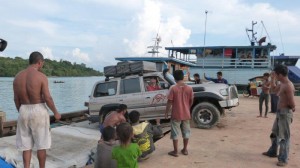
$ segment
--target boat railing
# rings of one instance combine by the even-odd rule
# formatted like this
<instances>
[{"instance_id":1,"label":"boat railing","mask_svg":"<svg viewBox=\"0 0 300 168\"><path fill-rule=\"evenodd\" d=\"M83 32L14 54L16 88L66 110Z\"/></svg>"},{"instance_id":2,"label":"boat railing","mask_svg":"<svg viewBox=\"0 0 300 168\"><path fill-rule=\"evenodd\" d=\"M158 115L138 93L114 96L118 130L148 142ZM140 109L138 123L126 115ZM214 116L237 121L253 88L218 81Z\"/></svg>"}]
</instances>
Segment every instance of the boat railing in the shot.
<instances>
[{"instance_id":1,"label":"boat railing","mask_svg":"<svg viewBox=\"0 0 300 168\"><path fill-rule=\"evenodd\" d=\"M271 66L271 61L267 59L261 58L253 59L249 59L231 58L225 58L227 59L219 58L199 58L195 61L196 60L191 60L189 61L196 62L196 65L201 67L204 68L246 68L267 68Z\"/></svg>"}]
</instances>

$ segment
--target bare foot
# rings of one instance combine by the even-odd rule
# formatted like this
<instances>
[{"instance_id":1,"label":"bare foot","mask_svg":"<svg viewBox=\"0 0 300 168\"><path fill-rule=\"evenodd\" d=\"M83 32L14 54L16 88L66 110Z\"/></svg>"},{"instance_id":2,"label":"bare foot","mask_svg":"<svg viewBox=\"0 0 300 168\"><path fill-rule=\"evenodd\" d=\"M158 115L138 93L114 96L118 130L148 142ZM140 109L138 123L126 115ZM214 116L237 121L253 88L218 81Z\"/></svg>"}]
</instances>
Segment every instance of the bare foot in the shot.
<instances>
[{"instance_id":1,"label":"bare foot","mask_svg":"<svg viewBox=\"0 0 300 168\"><path fill-rule=\"evenodd\" d=\"M269 118L266 116L264 116L264 118Z\"/></svg>"},{"instance_id":2,"label":"bare foot","mask_svg":"<svg viewBox=\"0 0 300 168\"><path fill-rule=\"evenodd\" d=\"M258 117L257 115L257 118L262 117L260 114Z\"/></svg>"},{"instance_id":3,"label":"bare foot","mask_svg":"<svg viewBox=\"0 0 300 168\"><path fill-rule=\"evenodd\" d=\"M167 154L175 157L178 157L178 153L174 151L172 151Z\"/></svg>"},{"instance_id":4,"label":"bare foot","mask_svg":"<svg viewBox=\"0 0 300 168\"><path fill-rule=\"evenodd\" d=\"M188 151L187 150L183 150L182 148L181 153L184 155L188 155Z\"/></svg>"}]
</instances>

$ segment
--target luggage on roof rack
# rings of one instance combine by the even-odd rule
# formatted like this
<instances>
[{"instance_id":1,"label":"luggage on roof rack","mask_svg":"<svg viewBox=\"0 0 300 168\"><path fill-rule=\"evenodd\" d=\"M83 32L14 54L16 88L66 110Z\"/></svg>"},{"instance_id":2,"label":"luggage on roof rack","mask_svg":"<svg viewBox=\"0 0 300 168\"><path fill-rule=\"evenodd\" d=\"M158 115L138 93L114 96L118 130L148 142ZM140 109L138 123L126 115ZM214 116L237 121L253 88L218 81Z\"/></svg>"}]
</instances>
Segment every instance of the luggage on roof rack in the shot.
<instances>
[{"instance_id":1,"label":"luggage on roof rack","mask_svg":"<svg viewBox=\"0 0 300 168\"><path fill-rule=\"evenodd\" d=\"M152 62L144 61L124 61L122 62L118 62L117 65L113 66L108 66L104 67L104 75L107 77L118 77L126 75L139 74L141 74L147 72L155 72L157 71L156 67L156 63Z\"/></svg>"}]
</instances>

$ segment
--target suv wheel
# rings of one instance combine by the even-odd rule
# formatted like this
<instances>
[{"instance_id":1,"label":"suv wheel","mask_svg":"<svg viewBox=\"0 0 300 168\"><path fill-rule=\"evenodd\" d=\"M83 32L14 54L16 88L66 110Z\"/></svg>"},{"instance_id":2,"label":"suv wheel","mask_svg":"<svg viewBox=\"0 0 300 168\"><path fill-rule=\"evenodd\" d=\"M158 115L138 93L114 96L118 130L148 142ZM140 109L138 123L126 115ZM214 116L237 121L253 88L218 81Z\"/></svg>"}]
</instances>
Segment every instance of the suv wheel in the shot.
<instances>
[{"instance_id":1,"label":"suv wheel","mask_svg":"<svg viewBox=\"0 0 300 168\"><path fill-rule=\"evenodd\" d=\"M193 120L198 128L205 129L213 127L215 125L216 125L220 118L220 113L217 107L211 103L207 102L203 102L198 104L193 108L192 112L192 116Z\"/></svg>"}]
</instances>

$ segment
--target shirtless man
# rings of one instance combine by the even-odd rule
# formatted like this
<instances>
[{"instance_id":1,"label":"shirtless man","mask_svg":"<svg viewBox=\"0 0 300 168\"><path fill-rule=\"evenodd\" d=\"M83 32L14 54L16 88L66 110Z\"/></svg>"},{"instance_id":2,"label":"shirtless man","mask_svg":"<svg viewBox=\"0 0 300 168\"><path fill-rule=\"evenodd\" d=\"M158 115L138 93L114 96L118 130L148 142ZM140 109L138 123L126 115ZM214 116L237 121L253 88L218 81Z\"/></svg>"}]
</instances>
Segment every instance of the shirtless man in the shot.
<instances>
[{"instance_id":1,"label":"shirtless man","mask_svg":"<svg viewBox=\"0 0 300 168\"><path fill-rule=\"evenodd\" d=\"M271 86L277 94L279 96L278 109L275 121L274 122L271 135L270 136L272 142L271 146L268 151L262 154L271 157L277 157L277 149L279 144L279 150L278 161L277 166L286 166L287 164L289 151L290 137L290 125L293 119L293 113L295 110L295 104L294 95L295 89L293 83L289 80L287 76L288 74L288 70L286 66L282 65L279 65L274 68L274 70L271 74ZM276 86L275 81L276 77L280 84Z\"/></svg>"},{"instance_id":2,"label":"shirtless man","mask_svg":"<svg viewBox=\"0 0 300 168\"><path fill-rule=\"evenodd\" d=\"M271 85L270 87L269 75L270 77L269 73L264 73L263 75L263 79L264 79L263 83L261 87L262 87L262 92L260 93L259 102L259 109L260 115L256 117L262 117L262 111L263 101L265 101L265 118L267 118L269 99L270 89Z\"/></svg>"},{"instance_id":3,"label":"shirtless man","mask_svg":"<svg viewBox=\"0 0 300 168\"><path fill-rule=\"evenodd\" d=\"M124 104L120 104L117 110L112 112L106 116L102 125L100 128L101 133L103 129L108 126L114 127L120 124L121 123L126 122L126 120L125 116L124 116L127 111L127 106Z\"/></svg>"},{"instance_id":4,"label":"shirtless man","mask_svg":"<svg viewBox=\"0 0 300 168\"><path fill-rule=\"evenodd\" d=\"M49 91L47 77L40 71L44 64L44 59L42 54L38 52L34 52L30 54L29 61L29 66L24 70L18 73L15 78L13 84L14 95L14 99L15 105L19 113L17 129L16 136L16 145L19 150L23 151L23 162L25 168L29 168L32 152L33 145L37 148L37 155L39 162L39 167L44 168L46 160L46 149L49 149L51 145L50 124L50 120L47 108L45 104L46 103L53 113L56 120L60 120L61 116L58 112L55 106L52 98Z\"/></svg>"}]
</instances>

